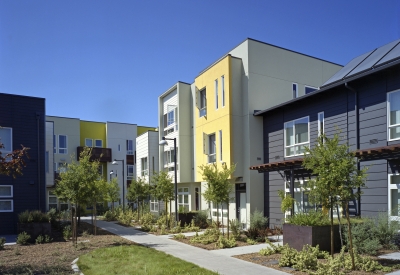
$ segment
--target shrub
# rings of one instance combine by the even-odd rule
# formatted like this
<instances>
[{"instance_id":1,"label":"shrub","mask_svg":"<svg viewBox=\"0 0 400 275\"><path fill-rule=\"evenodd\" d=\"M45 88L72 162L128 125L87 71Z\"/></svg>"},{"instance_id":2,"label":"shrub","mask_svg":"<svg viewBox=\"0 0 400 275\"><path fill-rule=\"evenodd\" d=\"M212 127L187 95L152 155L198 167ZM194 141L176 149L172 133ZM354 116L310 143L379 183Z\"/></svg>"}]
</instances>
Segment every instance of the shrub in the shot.
<instances>
[{"instance_id":1,"label":"shrub","mask_svg":"<svg viewBox=\"0 0 400 275\"><path fill-rule=\"evenodd\" d=\"M359 253L371 255L376 255L378 250L382 248L382 247L375 233L375 228L374 230L375 225L373 219L365 219L364 223L353 224L351 225L352 229L353 245ZM344 239L348 244L348 227L343 227L344 235Z\"/></svg>"},{"instance_id":2,"label":"shrub","mask_svg":"<svg viewBox=\"0 0 400 275\"><path fill-rule=\"evenodd\" d=\"M162 225L164 225L169 224L169 220L168 216L163 214L164 215L159 216L156 222L159 229L161 229Z\"/></svg>"},{"instance_id":3,"label":"shrub","mask_svg":"<svg viewBox=\"0 0 400 275\"><path fill-rule=\"evenodd\" d=\"M215 242L219 239L219 237L221 234L220 230L218 228L214 227L215 228L210 228L206 229L202 235L199 235L196 231L196 235L195 236L191 238L190 242L193 243L198 243L207 244Z\"/></svg>"},{"instance_id":4,"label":"shrub","mask_svg":"<svg viewBox=\"0 0 400 275\"><path fill-rule=\"evenodd\" d=\"M36 244L41 244L45 242L45 239L43 235L39 235L36 239Z\"/></svg>"},{"instance_id":5,"label":"shrub","mask_svg":"<svg viewBox=\"0 0 400 275\"><path fill-rule=\"evenodd\" d=\"M180 233L172 236L174 237L173 238L178 240L185 239L186 239L186 236L184 234Z\"/></svg>"},{"instance_id":6,"label":"shrub","mask_svg":"<svg viewBox=\"0 0 400 275\"><path fill-rule=\"evenodd\" d=\"M125 212L121 212L118 216L117 218L118 222L124 225L126 225L130 226L132 222L132 219L133 221L135 216L132 210L128 209L129 210L125 210Z\"/></svg>"},{"instance_id":7,"label":"shrub","mask_svg":"<svg viewBox=\"0 0 400 275\"><path fill-rule=\"evenodd\" d=\"M202 229L204 229L208 227L208 215L207 210L200 210L202 211L198 211L194 217L194 221L195 225Z\"/></svg>"},{"instance_id":8,"label":"shrub","mask_svg":"<svg viewBox=\"0 0 400 275\"><path fill-rule=\"evenodd\" d=\"M281 253L283 246L279 245L280 244L276 245L272 243L268 240L267 242L269 245L270 246L264 249L261 249L259 252L259 254L263 256L267 256L269 255Z\"/></svg>"},{"instance_id":9,"label":"shrub","mask_svg":"<svg viewBox=\"0 0 400 275\"><path fill-rule=\"evenodd\" d=\"M241 231L241 225L240 221L236 219L233 219L229 221L230 225L230 229L232 233L232 235L236 240L240 237Z\"/></svg>"},{"instance_id":10,"label":"shrub","mask_svg":"<svg viewBox=\"0 0 400 275\"><path fill-rule=\"evenodd\" d=\"M53 240L49 235L45 235L45 239L44 242L47 243L51 243Z\"/></svg>"},{"instance_id":11,"label":"shrub","mask_svg":"<svg viewBox=\"0 0 400 275\"><path fill-rule=\"evenodd\" d=\"M36 210L32 211L26 210L18 215L20 224L21 223L34 223L32 222L39 223L45 223L49 222L49 216L45 213L41 212L40 210Z\"/></svg>"},{"instance_id":12,"label":"shrub","mask_svg":"<svg viewBox=\"0 0 400 275\"><path fill-rule=\"evenodd\" d=\"M47 213L47 217L48 216L52 227L55 228L59 228L60 226L60 214L55 208L51 208Z\"/></svg>"},{"instance_id":13,"label":"shrub","mask_svg":"<svg viewBox=\"0 0 400 275\"><path fill-rule=\"evenodd\" d=\"M312 226L323 226L330 225L330 221L327 215L326 215L320 211L310 211L307 213L298 213L288 218L288 222L295 225Z\"/></svg>"},{"instance_id":14,"label":"shrub","mask_svg":"<svg viewBox=\"0 0 400 275\"><path fill-rule=\"evenodd\" d=\"M249 244L252 245L256 245L258 242L255 240L253 240L249 238L245 241Z\"/></svg>"},{"instance_id":15,"label":"shrub","mask_svg":"<svg viewBox=\"0 0 400 275\"><path fill-rule=\"evenodd\" d=\"M109 210L110 211L106 211L103 216L104 220L109 221L116 221L117 219L117 215L115 211L114 212Z\"/></svg>"},{"instance_id":16,"label":"shrub","mask_svg":"<svg viewBox=\"0 0 400 275\"><path fill-rule=\"evenodd\" d=\"M228 239L220 235L215 245L216 245L217 248L222 248L220 249L227 248L231 248L236 246L237 245L236 240L232 237Z\"/></svg>"},{"instance_id":17,"label":"shrub","mask_svg":"<svg viewBox=\"0 0 400 275\"><path fill-rule=\"evenodd\" d=\"M68 225L64 227L63 232L63 236L65 240L69 240L72 236L72 230L70 225Z\"/></svg>"},{"instance_id":18,"label":"shrub","mask_svg":"<svg viewBox=\"0 0 400 275\"><path fill-rule=\"evenodd\" d=\"M170 233L174 234L181 233L182 230L180 226L176 226L170 229ZM164 226L166 225L163 225L160 227Z\"/></svg>"},{"instance_id":19,"label":"shrub","mask_svg":"<svg viewBox=\"0 0 400 275\"><path fill-rule=\"evenodd\" d=\"M25 231L19 234L18 235L16 241L17 244L24 245L28 244L28 242L31 238L30 234L29 236Z\"/></svg>"},{"instance_id":20,"label":"shrub","mask_svg":"<svg viewBox=\"0 0 400 275\"><path fill-rule=\"evenodd\" d=\"M141 217L140 223L143 225L151 225L155 222L155 218L153 214L149 212L145 214Z\"/></svg>"},{"instance_id":21,"label":"shrub","mask_svg":"<svg viewBox=\"0 0 400 275\"><path fill-rule=\"evenodd\" d=\"M268 222L268 218L264 216L263 212L256 209L251 215L250 213L250 228L257 229L265 229L265 226L266 228Z\"/></svg>"},{"instance_id":22,"label":"shrub","mask_svg":"<svg viewBox=\"0 0 400 275\"><path fill-rule=\"evenodd\" d=\"M6 242L6 239L4 237L0 237L0 250L3 250Z\"/></svg>"}]
</instances>

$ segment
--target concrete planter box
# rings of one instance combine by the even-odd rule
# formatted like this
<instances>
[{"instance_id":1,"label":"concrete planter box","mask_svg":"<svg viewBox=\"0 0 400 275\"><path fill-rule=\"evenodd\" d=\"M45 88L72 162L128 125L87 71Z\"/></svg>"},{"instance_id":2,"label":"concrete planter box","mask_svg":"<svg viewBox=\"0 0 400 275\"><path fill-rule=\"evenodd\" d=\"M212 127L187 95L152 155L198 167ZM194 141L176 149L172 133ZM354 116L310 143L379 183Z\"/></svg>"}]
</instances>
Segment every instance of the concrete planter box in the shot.
<instances>
[{"instance_id":1,"label":"concrete planter box","mask_svg":"<svg viewBox=\"0 0 400 275\"><path fill-rule=\"evenodd\" d=\"M331 245L330 244L330 226L304 226L289 224L283 224L283 244L287 244L291 247L297 250L301 250L304 245L308 244L312 246L319 245L319 249L330 252ZM334 241L335 251L340 250L340 243L339 226L334 224Z\"/></svg>"},{"instance_id":2,"label":"concrete planter box","mask_svg":"<svg viewBox=\"0 0 400 275\"><path fill-rule=\"evenodd\" d=\"M197 213L179 213L178 216L178 218L180 222L180 226L182 227L186 224L190 224L192 220L196 214Z\"/></svg>"},{"instance_id":3,"label":"concrete planter box","mask_svg":"<svg viewBox=\"0 0 400 275\"><path fill-rule=\"evenodd\" d=\"M18 234L24 232L24 231L31 236L30 242L34 242L39 235L51 235L51 224L49 223L18 223L17 226L17 230Z\"/></svg>"}]
</instances>

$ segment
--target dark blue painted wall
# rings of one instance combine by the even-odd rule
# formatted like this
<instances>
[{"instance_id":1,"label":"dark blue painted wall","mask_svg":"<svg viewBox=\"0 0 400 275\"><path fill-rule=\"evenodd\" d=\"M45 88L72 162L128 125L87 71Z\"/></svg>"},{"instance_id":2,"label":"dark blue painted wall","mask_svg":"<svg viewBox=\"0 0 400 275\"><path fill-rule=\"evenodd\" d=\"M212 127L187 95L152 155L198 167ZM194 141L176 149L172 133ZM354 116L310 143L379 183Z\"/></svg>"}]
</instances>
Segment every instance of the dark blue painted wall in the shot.
<instances>
[{"instance_id":1,"label":"dark blue painted wall","mask_svg":"<svg viewBox=\"0 0 400 275\"><path fill-rule=\"evenodd\" d=\"M318 133L317 116L318 112L324 112L325 133L329 136L333 135L337 128L341 130L341 134L350 145L351 151L356 149L357 139L355 107L356 98L354 92L341 85L341 86L284 106L264 114L264 159L274 162L286 160L291 158L284 158L284 139L283 128L284 122L310 115L310 135L311 147L315 143ZM358 80L348 83L353 88L358 91L359 137L359 150L396 144L400 144L400 140L387 142L387 93L395 90L400 89L400 67L392 67L392 68ZM389 161L382 159L371 161L361 161L361 167L369 166L367 185L361 200L361 215L376 215L379 211L388 211L388 174L399 172L396 160ZM284 181L280 173L276 172L264 173L265 204L263 213L268 213L271 225L281 225L283 221L283 215L280 209L280 200L276 192L284 189Z\"/></svg>"},{"instance_id":2,"label":"dark blue painted wall","mask_svg":"<svg viewBox=\"0 0 400 275\"><path fill-rule=\"evenodd\" d=\"M0 213L0 235L11 234L15 234L17 230L18 213L22 212L28 209L33 210L39 209L45 211L45 99L30 97L5 94L0 94L0 126L5 127L11 127L13 134L13 149L19 149L21 144L31 149L28 152L30 158L26 161L26 166L23 170L23 175L16 178L0 175L0 185L13 185L13 189L14 211L9 213Z\"/></svg>"}]
</instances>

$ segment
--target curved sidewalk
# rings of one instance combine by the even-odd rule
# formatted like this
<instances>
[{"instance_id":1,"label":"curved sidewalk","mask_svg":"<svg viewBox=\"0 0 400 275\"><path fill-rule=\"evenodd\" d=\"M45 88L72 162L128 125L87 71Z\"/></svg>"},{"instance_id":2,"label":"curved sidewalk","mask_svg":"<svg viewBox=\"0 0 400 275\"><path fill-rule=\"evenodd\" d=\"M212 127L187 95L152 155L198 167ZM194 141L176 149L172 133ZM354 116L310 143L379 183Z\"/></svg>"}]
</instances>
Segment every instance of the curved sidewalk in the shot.
<instances>
[{"instance_id":1,"label":"curved sidewalk","mask_svg":"<svg viewBox=\"0 0 400 275\"><path fill-rule=\"evenodd\" d=\"M97 221L97 226L114 234L137 243L159 250L176 257L195 264L206 269L211 270L223 275L265 274L278 275L287 275L288 273L248 262L231 257L231 255L236 255L248 253L257 252L262 248L267 246L267 244L253 246L216 250L210 251L195 247L176 241L172 240L165 236L157 236L150 234L128 227L124 227L111 222Z\"/></svg>"}]
</instances>

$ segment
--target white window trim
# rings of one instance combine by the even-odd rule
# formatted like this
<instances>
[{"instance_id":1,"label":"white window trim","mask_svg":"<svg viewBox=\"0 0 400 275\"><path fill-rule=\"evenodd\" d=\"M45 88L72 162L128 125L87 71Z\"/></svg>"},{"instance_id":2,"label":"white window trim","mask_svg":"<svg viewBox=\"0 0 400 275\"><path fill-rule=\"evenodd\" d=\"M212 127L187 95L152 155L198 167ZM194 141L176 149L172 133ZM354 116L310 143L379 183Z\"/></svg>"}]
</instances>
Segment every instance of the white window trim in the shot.
<instances>
[{"instance_id":1,"label":"white window trim","mask_svg":"<svg viewBox=\"0 0 400 275\"><path fill-rule=\"evenodd\" d=\"M222 100L221 98L222 102L222 108L225 107L225 84L224 86L225 82L224 84L225 81L224 76L221 76L221 88Z\"/></svg>"},{"instance_id":2,"label":"white window trim","mask_svg":"<svg viewBox=\"0 0 400 275\"><path fill-rule=\"evenodd\" d=\"M305 116L305 117L298 118L293 120L284 122L284 156L287 157L291 157L296 156L303 155L303 153L299 154L296 154L288 156L286 154L286 148L290 148L291 147L303 145L310 144L310 121L309 116ZM286 146L286 129L285 124L287 123L294 122L294 121L303 119L304 118L308 118L308 142L306 142L290 145L292 146Z\"/></svg>"},{"instance_id":3,"label":"white window trim","mask_svg":"<svg viewBox=\"0 0 400 275\"><path fill-rule=\"evenodd\" d=\"M178 189L178 212L180 208L180 206L184 206L184 208L187 204L187 211L190 211L190 196L189 187L179 187ZM184 196L187 196L188 200L188 202L186 203L184 203ZM182 203L179 202L179 197L180 195L183 196L182 199ZM187 188L188 190L187 192L183 191L179 191L180 190L184 190L184 188Z\"/></svg>"},{"instance_id":4,"label":"white window trim","mask_svg":"<svg viewBox=\"0 0 400 275\"><path fill-rule=\"evenodd\" d=\"M127 164L127 178L128 180L132 180L134 176L134 165L131 164ZM129 168L133 169L132 170L132 173L129 172Z\"/></svg>"},{"instance_id":5,"label":"white window trim","mask_svg":"<svg viewBox=\"0 0 400 275\"><path fill-rule=\"evenodd\" d=\"M391 182L391 177L394 176L399 176L400 174L396 173L392 174L388 174L388 210L389 216L391 220L395 220L400 221L400 216L394 216L390 215L392 214L391 203L392 205L391 196L391 190L400 190L400 184L396 184L392 185Z\"/></svg>"},{"instance_id":6,"label":"white window trim","mask_svg":"<svg viewBox=\"0 0 400 275\"><path fill-rule=\"evenodd\" d=\"M212 133L207 136L208 146L208 162L206 163L215 163L217 160L217 153L216 155L217 149L217 145L216 147L217 140L216 133ZM214 135L214 139L215 147L214 154L211 154L210 151L212 147L212 144L210 144L210 136L211 136ZM214 156L215 160L216 161L212 162L210 161L210 157L211 157Z\"/></svg>"},{"instance_id":7,"label":"white window trim","mask_svg":"<svg viewBox=\"0 0 400 275\"><path fill-rule=\"evenodd\" d=\"M207 116L207 99L206 88L203 88L203 89L199 91L199 117L202 117ZM202 107L201 105L202 99L201 95L203 91L205 91L204 106ZM204 111L203 115L202 112L202 111Z\"/></svg>"},{"instance_id":8,"label":"white window trim","mask_svg":"<svg viewBox=\"0 0 400 275\"><path fill-rule=\"evenodd\" d=\"M212 218L216 218L217 216L221 219L222 218L227 219L228 217L228 209L229 205L228 203L226 208L225 206L223 210L221 208L221 204L218 205L218 212L217 209L214 205L214 203L212 203L212 207L211 210L212 214ZM214 215L214 212L217 212L217 215ZM225 218L224 216L225 214Z\"/></svg>"},{"instance_id":9,"label":"white window trim","mask_svg":"<svg viewBox=\"0 0 400 275\"><path fill-rule=\"evenodd\" d=\"M294 182L298 182L300 187L298 188L294 188L294 193L300 193L301 195L301 200L300 202L302 210L302 213L306 213L304 211L304 192L308 192L309 189L305 189L304 186L305 186L305 182L309 181L309 179L301 179L299 180L294 180ZM288 189L287 186L288 181L285 180L284 182L285 194L286 197L286 194L291 194L290 190L290 186ZM285 220L291 214L290 211L286 211L285 214ZM295 215L296 213L294 212L294 208L293 211ZM294 200L294 197L293 198Z\"/></svg>"},{"instance_id":10,"label":"white window trim","mask_svg":"<svg viewBox=\"0 0 400 275\"><path fill-rule=\"evenodd\" d=\"M214 82L215 98L215 107L217 111L219 107L218 104L218 80L217 78Z\"/></svg>"},{"instance_id":11,"label":"white window trim","mask_svg":"<svg viewBox=\"0 0 400 275\"><path fill-rule=\"evenodd\" d=\"M390 141L400 140L400 136L399 138L391 139L390 136L390 132L389 130L390 128L400 126L400 124L398 124L390 125L390 108L389 95L393 93L400 92L400 89L398 89L387 93L387 140Z\"/></svg>"},{"instance_id":12,"label":"white window trim","mask_svg":"<svg viewBox=\"0 0 400 275\"><path fill-rule=\"evenodd\" d=\"M58 153L61 154L68 154L68 136L66 135L58 135ZM62 149L60 146L60 141L59 143L60 136L65 136L66 140L66 145L65 149L64 146ZM60 153L60 149L65 150L65 152L64 153Z\"/></svg>"},{"instance_id":13,"label":"white window trim","mask_svg":"<svg viewBox=\"0 0 400 275\"><path fill-rule=\"evenodd\" d=\"M322 133L325 133L325 119L324 112L319 112L318 115L318 136L321 135L321 131L320 126L321 123L320 118L320 114L322 114L322 124L323 126Z\"/></svg>"},{"instance_id":14,"label":"white window trim","mask_svg":"<svg viewBox=\"0 0 400 275\"><path fill-rule=\"evenodd\" d=\"M99 148L103 148L103 141L100 139L95 139L94 142L94 147ZM102 142L101 143L101 146L97 146L96 143L98 141Z\"/></svg>"},{"instance_id":15,"label":"white window trim","mask_svg":"<svg viewBox=\"0 0 400 275\"><path fill-rule=\"evenodd\" d=\"M146 157L142 158L141 159L141 174L142 178L144 176L148 176L148 158ZM143 160L146 159L146 167L147 165L146 169L142 169L144 168L143 165Z\"/></svg>"},{"instance_id":16,"label":"white window trim","mask_svg":"<svg viewBox=\"0 0 400 275\"><path fill-rule=\"evenodd\" d=\"M304 85L304 95L306 95L306 88L316 89L312 92L314 92L318 90L318 88L317 87L306 85Z\"/></svg>"},{"instance_id":17,"label":"white window trim","mask_svg":"<svg viewBox=\"0 0 400 275\"><path fill-rule=\"evenodd\" d=\"M291 85L292 89L292 98L294 99L299 97L299 94L298 83L292 83L292 87ZM294 97L293 85L297 86L296 87L296 94Z\"/></svg>"},{"instance_id":18,"label":"white window trim","mask_svg":"<svg viewBox=\"0 0 400 275\"><path fill-rule=\"evenodd\" d=\"M13 201L13 199L0 199L0 201L10 201L11 203L11 209L9 210L0 210L0 212L14 212Z\"/></svg>"},{"instance_id":19,"label":"white window trim","mask_svg":"<svg viewBox=\"0 0 400 275\"><path fill-rule=\"evenodd\" d=\"M1 199L6 198L13 198L13 185L0 185L0 187L11 187L11 195L9 196L0 196Z\"/></svg>"},{"instance_id":20,"label":"white window trim","mask_svg":"<svg viewBox=\"0 0 400 275\"><path fill-rule=\"evenodd\" d=\"M93 147L93 139L85 138L85 146L88 147ZM87 145L87 141L91 141L92 145L90 146Z\"/></svg>"}]
</instances>

